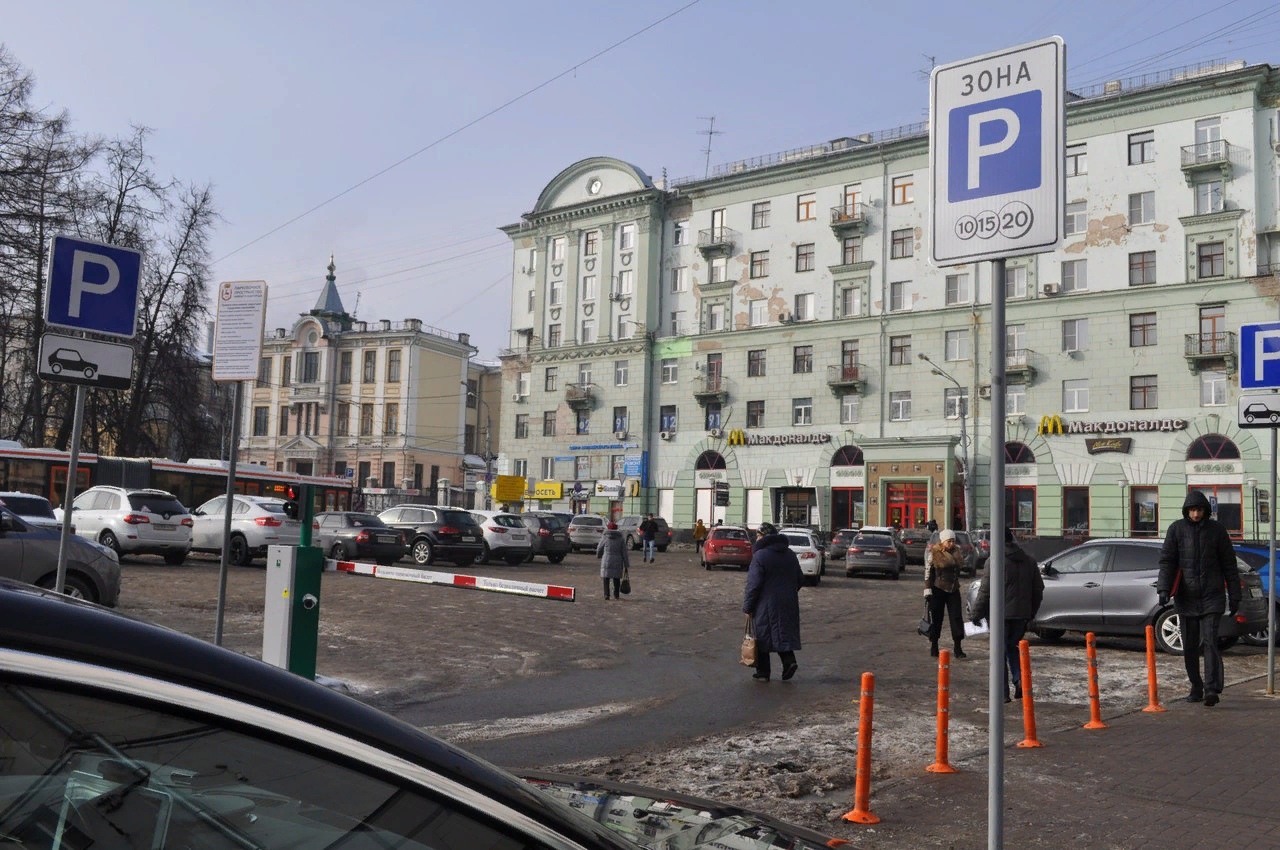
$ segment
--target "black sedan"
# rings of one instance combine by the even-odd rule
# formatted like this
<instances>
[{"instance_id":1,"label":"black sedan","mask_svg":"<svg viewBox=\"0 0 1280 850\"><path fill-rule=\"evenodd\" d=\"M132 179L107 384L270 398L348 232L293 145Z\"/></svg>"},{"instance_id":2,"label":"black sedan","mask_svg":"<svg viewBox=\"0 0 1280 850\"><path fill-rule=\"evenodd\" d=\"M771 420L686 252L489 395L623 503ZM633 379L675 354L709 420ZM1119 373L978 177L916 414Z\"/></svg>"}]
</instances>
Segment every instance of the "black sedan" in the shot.
<instances>
[{"instance_id":1,"label":"black sedan","mask_svg":"<svg viewBox=\"0 0 1280 850\"><path fill-rule=\"evenodd\" d=\"M404 556L406 549L401 531L388 526L375 515L357 512L326 512L316 515L314 544L336 560L353 560L364 559L373 560L382 565L391 565Z\"/></svg>"}]
</instances>

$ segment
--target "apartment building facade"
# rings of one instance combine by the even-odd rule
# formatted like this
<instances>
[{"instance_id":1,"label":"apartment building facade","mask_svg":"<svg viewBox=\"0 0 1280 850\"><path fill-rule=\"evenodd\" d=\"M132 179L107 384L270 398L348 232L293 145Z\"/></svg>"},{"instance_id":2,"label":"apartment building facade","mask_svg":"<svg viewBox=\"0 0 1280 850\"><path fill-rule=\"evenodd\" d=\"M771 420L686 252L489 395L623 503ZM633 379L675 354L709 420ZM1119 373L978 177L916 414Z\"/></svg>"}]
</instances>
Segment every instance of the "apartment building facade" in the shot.
<instances>
[{"instance_id":1,"label":"apartment building facade","mask_svg":"<svg viewBox=\"0 0 1280 850\"><path fill-rule=\"evenodd\" d=\"M719 519L754 524L766 519L832 528L865 523L980 525L1001 509L1011 526L1042 534L1156 534L1177 516L1189 487L1205 491L1232 532L1252 537L1271 510L1261 432L1235 428L1237 327L1277 316L1280 174L1280 73L1273 66L1235 63L1112 82L1067 98L1066 239L1059 251L1009 260L1006 287L1007 409L991 410L991 265L934 268L927 260L928 138L924 125L847 138L717 168L712 177L654 185L635 167L600 157L576 163L557 176L521 223L504 228L516 246L511 349L503 354L504 396L521 399L503 419L504 467L528 476L549 504L596 511L659 511L677 528ZM630 315L644 315L643 336L566 333L595 309L618 315L585 276L632 268ZM623 228L632 228L643 264L588 270L589 248L622 241ZM1006 492L990 493L991 417L1005 419ZM589 495L600 473L624 499L564 499L565 491ZM597 388L588 399L563 384L565 369ZM715 505L715 483L729 483L729 506ZM626 382L611 379L625 359Z\"/></svg>"}]
</instances>

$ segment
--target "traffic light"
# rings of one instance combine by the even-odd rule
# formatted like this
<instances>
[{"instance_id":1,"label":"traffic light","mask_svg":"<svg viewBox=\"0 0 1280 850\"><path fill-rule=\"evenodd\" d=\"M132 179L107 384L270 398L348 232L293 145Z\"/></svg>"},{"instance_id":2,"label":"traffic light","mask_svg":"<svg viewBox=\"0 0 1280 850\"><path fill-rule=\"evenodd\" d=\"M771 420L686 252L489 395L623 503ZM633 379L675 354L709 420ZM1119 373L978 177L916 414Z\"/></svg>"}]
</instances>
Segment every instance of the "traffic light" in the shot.
<instances>
[{"instance_id":1,"label":"traffic light","mask_svg":"<svg viewBox=\"0 0 1280 850\"><path fill-rule=\"evenodd\" d=\"M287 485L285 489L285 502L283 507L285 515L291 519L298 519L301 514L301 507L299 503L302 493L302 488L295 485Z\"/></svg>"}]
</instances>

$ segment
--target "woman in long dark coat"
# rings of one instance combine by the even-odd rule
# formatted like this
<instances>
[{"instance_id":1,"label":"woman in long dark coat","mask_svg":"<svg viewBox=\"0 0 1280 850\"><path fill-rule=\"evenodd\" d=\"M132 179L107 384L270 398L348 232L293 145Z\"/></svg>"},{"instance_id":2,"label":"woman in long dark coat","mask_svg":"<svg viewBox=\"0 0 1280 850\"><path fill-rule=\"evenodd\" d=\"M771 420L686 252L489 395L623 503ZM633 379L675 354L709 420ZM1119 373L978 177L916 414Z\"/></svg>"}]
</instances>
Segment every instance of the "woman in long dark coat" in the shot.
<instances>
[{"instance_id":1,"label":"woman in long dark coat","mask_svg":"<svg viewBox=\"0 0 1280 850\"><path fill-rule=\"evenodd\" d=\"M797 670L795 651L801 650L799 602L798 595L804 578L796 556L790 549L787 539L770 523L761 523L759 536L753 545L754 553L748 571L744 595L743 611L752 617L752 625L757 648L756 680L769 681L771 673L769 652L778 653L783 666L782 677L784 681L792 678Z\"/></svg>"}]
</instances>

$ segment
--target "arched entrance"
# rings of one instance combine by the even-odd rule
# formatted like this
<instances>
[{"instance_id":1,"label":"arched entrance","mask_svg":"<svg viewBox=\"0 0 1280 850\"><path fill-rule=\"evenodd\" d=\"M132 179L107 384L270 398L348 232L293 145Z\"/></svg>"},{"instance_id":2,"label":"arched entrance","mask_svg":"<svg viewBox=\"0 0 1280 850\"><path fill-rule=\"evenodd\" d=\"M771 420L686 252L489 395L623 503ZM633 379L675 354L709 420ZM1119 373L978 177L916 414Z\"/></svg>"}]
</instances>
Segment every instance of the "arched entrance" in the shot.
<instances>
[{"instance_id":1,"label":"arched entrance","mask_svg":"<svg viewBox=\"0 0 1280 850\"><path fill-rule=\"evenodd\" d=\"M833 454L830 465L831 505L830 530L833 532L840 529L861 527L865 521L864 489L865 485L865 465L863 451L858 446L843 446Z\"/></svg>"},{"instance_id":2,"label":"arched entrance","mask_svg":"<svg viewBox=\"0 0 1280 850\"><path fill-rule=\"evenodd\" d=\"M702 451L695 461L695 520L700 519L710 527L726 518L727 506L715 504L716 484L728 485L727 465L723 455L713 450Z\"/></svg>"},{"instance_id":3,"label":"arched entrance","mask_svg":"<svg viewBox=\"0 0 1280 850\"><path fill-rule=\"evenodd\" d=\"M1192 442L1187 451L1188 492L1199 491L1209 499L1212 517L1222 524L1232 537L1243 537L1243 497L1240 475L1232 461L1238 461L1241 457L1239 449L1233 441L1220 434L1207 434Z\"/></svg>"}]
</instances>

